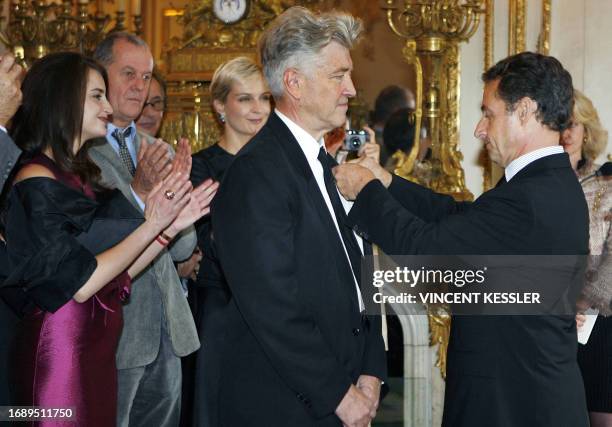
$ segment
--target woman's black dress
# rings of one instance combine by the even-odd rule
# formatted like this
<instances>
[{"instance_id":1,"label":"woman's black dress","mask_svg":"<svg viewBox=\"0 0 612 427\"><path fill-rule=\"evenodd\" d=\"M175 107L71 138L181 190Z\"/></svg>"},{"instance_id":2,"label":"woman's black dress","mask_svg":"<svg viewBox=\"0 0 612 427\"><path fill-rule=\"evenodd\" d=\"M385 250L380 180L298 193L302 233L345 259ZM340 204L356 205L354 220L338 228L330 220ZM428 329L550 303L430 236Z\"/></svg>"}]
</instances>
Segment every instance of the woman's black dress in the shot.
<instances>
[{"instance_id":1,"label":"woman's black dress","mask_svg":"<svg viewBox=\"0 0 612 427\"><path fill-rule=\"evenodd\" d=\"M207 216L201 219L196 225L198 240L198 245L202 252L202 258L195 286L190 292L192 296L192 305L201 344L201 348L198 352L196 362L194 406L193 411L194 416L193 425L207 427L216 424L210 419L215 415L211 412L217 406L214 393L208 393L206 389L212 388L218 379L213 369L207 368L215 363L209 363L216 355L214 349L223 344L223 325L219 324L215 313L229 303L230 297L229 288L217 257L214 242L214 235L211 224L211 217ZM194 186L198 185L209 178L220 182L235 156L226 151L216 144L193 155L191 179Z\"/></svg>"}]
</instances>

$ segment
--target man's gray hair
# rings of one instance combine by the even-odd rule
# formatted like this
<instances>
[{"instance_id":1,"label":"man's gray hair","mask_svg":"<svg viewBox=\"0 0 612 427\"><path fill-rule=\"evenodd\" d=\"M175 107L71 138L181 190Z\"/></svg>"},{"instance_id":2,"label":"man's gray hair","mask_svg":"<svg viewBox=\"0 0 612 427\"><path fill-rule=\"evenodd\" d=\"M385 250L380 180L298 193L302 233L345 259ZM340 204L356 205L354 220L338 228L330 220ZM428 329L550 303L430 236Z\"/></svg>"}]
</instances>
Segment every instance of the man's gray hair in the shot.
<instances>
[{"instance_id":1,"label":"man's gray hair","mask_svg":"<svg viewBox=\"0 0 612 427\"><path fill-rule=\"evenodd\" d=\"M126 32L113 32L106 36L98 45L97 45L92 57L106 67L110 65L113 61L113 48L115 43L120 40L123 40L136 46L149 48L148 44L141 38L134 34Z\"/></svg>"},{"instance_id":2,"label":"man's gray hair","mask_svg":"<svg viewBox=\"0 0 612 427\"><path fill-rule=\"evenodd\" d=\"M283 76L286 69L291 68L296 68L309 73L317 64L317 60L321 50L332 42L336 42L347 49L351 49L361 34L362 28L361 20L348 14L333 12L315 14L305 8L296 6L289 9L275 19L262 35L259 41L259 52L264 74L269 84L271 93L275 98L279 98L284 92Z\"/></svg>"}]
</instances>

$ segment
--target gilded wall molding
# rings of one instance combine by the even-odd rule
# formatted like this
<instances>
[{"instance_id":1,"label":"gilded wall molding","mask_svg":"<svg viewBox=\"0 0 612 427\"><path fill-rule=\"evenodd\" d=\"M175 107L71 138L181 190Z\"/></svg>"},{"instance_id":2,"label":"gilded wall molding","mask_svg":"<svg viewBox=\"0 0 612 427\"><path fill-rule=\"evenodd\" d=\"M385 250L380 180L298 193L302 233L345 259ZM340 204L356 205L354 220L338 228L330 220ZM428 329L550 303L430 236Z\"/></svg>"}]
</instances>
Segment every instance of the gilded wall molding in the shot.
<instances>
[{"instance_id":1,"label":"gilded wall molding","mask_svg":"<svg viewBox=\"0 0 612 427\"><path fill-rule=\"evenodd\" d=\"M508 54L511 55L522 52L526 50L526 40L525 36L526 26L526 0L509 0L509 39Z\"/></svg>"},{"instance_id":2,"label":"gilded wall molding","mask_svg":"<svg viewBox=\"0 0 612 427\"><path fill-rule=\"evenodd\" d=\"M542 0L542 19L540 33L538 37L538 47L537 45L538 52L545 55L549 55L550 51L551 20L551 16L552 0Z\"/></svg>"},{"instance_id":3,"label":"gilded wall molding","mask_svg":"<svg viewBox=\"0 0 612 427\"><path fill-rule=\"evenodd\" d=\"M484 69L485 71L493 65L494 51L494 0L485 0L485 4L484 31Z\"/></svg>"},{"instance_id":4,"label":"gilded wall molding","mask_svg":"<svg viewBox=\"0 0 612 427\"><path fill-rule=\"evenodd\" d=\"M494 55L494 19L495 15L494 4L494 0L485 0L485 12L484 23L485 27L484 42L484 71L488 70L493 65ZM483 167L483 191L486 191L492 188L493 172L492 163L487 151L484 148L481 153L480 160Z\"/></svg>"},{"instance_id":5,"label":"gilded wall molding","mask_svg":"<svg viewBox=\"0 0 612 427\"><path fill-rule=\"evenodd\" d=\"M423 68L420 58L417 53L416 41L412 40L407 40L402 52L406 62L414 67L416 79L415 126L415 134L412 148L408 154L400 150L393 154L397 161L397 166L394 172L400 176L423 185L428 184L414 174L414 166L419 150L420 145L421 127L423 112L422 104L423 98Z\"/></svg>"},{"instance_id":6,"label":"gilded wall molding","mask_svg":"<svg viewBox=\"0 0 612 427\"><path fill-rule=\"evenodd\" d=\"M441 131L446 134L442 137L440 155L442 173L438 180L431 185L434 191L451 194L458 200L473 200L473 195L465 185L465 177L461 162L463 155L458 149L459 139L459 123L460 77L460 50L458 44L449 43L443 53L444 59L442 67L443 71L443 78L446 84L446 110L443 114L442 121L443 125Z\"/></svg>"}]
</instances>

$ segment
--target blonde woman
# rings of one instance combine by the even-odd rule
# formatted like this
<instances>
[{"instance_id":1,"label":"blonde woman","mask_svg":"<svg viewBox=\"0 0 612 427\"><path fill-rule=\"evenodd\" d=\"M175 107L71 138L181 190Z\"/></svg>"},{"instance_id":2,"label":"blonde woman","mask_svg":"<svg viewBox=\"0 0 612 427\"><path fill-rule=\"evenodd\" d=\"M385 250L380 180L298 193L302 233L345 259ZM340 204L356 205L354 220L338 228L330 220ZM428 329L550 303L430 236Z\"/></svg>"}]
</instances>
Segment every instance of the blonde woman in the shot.
<instances>
[{"instance_id":1,"label":"blonde woman","mask_svg":"<svg viewBox=\"0 0 612 427\"><path fill-rule=\"evenodd\" d=\"M193 155L193 160L191 177L193 183L198 183L212 177L216 180L221 181L225 172L237 153L265 125L271 110L271 95L261 70L250 58L238 57L219 66L213 76L210 88L214 111L222 128L221 138L217 143ZM196 282L196 288L190 292L198 331L202 342L209 343L223 338L223 331L215 327L215 323L210 321L218 308L227 304L228 293L224 275L214 252L211 234L211 222L208 218L197 223L198 245L202 252L202 258ZM214 396L204 396L204 378L209 379L217 373L207 370L210 360L216 354L206 353L208 360L204 360L205 351L199 351L197 355L194 406L194 422L201 426L209 425L207 419Z\"/></svg>"},{"instance_id":2,"label":"blonde woman","mask_svg":"<svg viewBox=\"0 0 612 427\"><path fill-rule=\"evenodd\" d=\"M578 358L584 381L590 418L592 427L612 427L612 321L610 303L612 296L612 259L608 253L612 248L611 215L612 211L612 177L597 176L596 171L601 167L594 161L605 150L609 134L603 129L598 114L591 101L580 91L576 90L572 126L562 134L561 142L580 181L589 207L590 227L590 252L593 256L588 269L594 271L588 274L580 308L596 307L600 312L587 345L579 345Z\"/></svg>"}]
</instances>

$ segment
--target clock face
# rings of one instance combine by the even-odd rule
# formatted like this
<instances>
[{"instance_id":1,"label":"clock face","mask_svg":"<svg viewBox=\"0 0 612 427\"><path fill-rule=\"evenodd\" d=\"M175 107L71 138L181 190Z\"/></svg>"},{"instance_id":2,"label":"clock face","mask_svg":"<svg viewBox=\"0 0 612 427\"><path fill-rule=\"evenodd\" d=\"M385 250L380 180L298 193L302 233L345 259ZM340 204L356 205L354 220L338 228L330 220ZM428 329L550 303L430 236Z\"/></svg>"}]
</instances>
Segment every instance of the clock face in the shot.
<instances>
[{"instance_id":1,"label":"clock face","mask_svg":"<svg viewBox=\"0 0 612 427\"><path fill-rule=\"evenodd\" d=\"M248 7L248 0L214 0L213 11L216 17L227 24L231 24L236 22L243 18L246 15Z\"/></svg>"}]
</instances>

